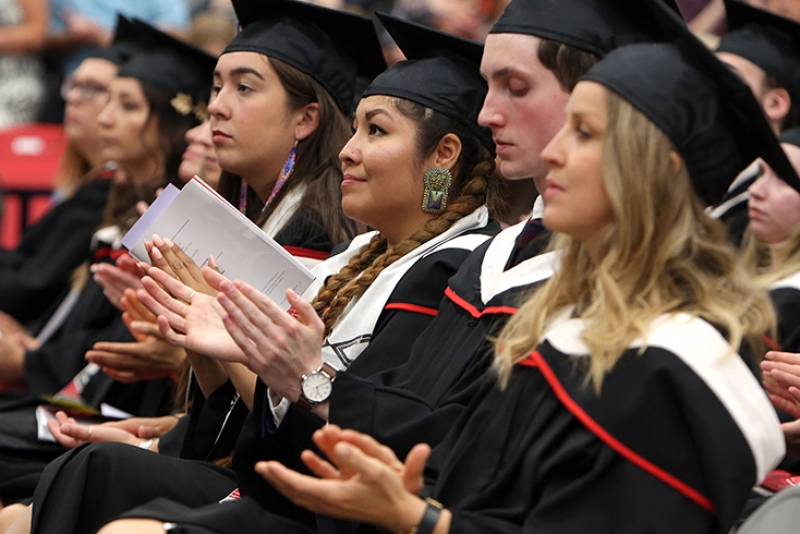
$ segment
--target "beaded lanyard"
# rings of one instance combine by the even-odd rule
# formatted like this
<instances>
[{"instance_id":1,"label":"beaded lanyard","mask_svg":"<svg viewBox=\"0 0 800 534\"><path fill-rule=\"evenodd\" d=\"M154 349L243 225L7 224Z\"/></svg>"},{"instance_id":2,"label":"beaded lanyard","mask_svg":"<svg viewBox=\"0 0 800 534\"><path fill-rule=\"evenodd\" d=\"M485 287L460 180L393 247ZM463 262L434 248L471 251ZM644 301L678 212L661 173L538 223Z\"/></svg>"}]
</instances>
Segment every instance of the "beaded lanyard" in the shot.
<instances>
[{"instance_id":1,"label":"beaded lanyard","mask_svg":"<svg viewBox=\"0 0 800 534\"><path fill-rule=\"evenodd\" d=\"M263 207L261 213L263 214L280 191L291 174L293 170L296 161L297 141L295 141L289 156L284 165L275 184L271 193ZM247 204L247 198L248 186L246 182L242 181L240 193L240 197L239 208L242 214L246 214Z\"/></svg>"}]
</instances>

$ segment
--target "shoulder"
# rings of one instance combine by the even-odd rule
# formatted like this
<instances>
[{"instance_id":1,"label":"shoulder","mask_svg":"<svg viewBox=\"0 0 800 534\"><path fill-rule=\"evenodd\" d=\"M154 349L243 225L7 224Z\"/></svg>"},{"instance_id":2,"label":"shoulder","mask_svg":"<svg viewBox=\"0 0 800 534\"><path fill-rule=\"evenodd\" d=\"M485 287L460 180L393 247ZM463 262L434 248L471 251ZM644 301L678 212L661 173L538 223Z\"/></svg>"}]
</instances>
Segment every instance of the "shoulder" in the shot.
<instances>
[{"instance_id":1,"label":"shoulder","mask_svg":"<svg viewBox=\"0 0 800 534\"><path fill-rule=\"evenodd\" d=\"M800 270L787 276L773 283L770 287L771 291L779 290L784 289L792 289L796 291L800 291Z\"/></svg>"},{"instance_id":2,"label":"shoulder","mask_svg":"<svg viewBox=\"0 0 800 534\"><path fill-rule=\"evenodd\" d=\"M718 414L713 418L718 421L727 416L730 429L737 428L752 454L758 476L762 477L784 453L782 436L776 415L759 382L745 362L733 349L715 326L699 317L679 313L657 317L648 327L645 336L635 339L623 357L606 377L600 397L589 394L590 402L600 410L611 409L624 397L628 402L638 397L655 399L648 402L649 406L630 406L630 410L653 411L657 401L663 409L674 410L679 408L684 417L693 420L707 420L710 413ZM545 343L541 348L543 357L566 383L575 383L573 389L586 399L587 394L574 377L574 361L590 353L581 340L582 320L562 318L545 332ZM700 407L702 413L692 413Z\"/></svg>"}]
</instances>

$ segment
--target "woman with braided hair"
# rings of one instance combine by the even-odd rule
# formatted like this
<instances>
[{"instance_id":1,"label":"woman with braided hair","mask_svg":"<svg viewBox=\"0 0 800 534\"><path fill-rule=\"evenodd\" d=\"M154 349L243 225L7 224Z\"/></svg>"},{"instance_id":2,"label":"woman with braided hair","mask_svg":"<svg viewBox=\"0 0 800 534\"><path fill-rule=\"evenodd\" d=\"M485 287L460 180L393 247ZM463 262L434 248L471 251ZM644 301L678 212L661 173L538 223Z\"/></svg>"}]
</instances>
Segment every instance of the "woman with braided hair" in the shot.
<instances>
[{"instance_id":1,"label":"woman with braided hair","mask_svg":"<svg viewBox=\"0 0 800 534\"><path fill-rule=\"evenodd\" d=\"M221 293L216 298L195 292L156 268L150 268L139 299L159 315L160 332L172 342L211 357L242 363L254 374L255 392L240 392L254 400L233 455L233 474L214 465L182 461L115 444L94 444L74 450L49 466L34 503L32 531L39 531L88 532L151 498L164 497L157 509L142 513L163 520L183 518L186 509L208 504L211 514L222 513L212 528L240 532L263 527L264 520L312 526L315 517L280 499L252 468L258 459L279 459L294 467L300 459L283 446L290 441L306 447L314 430L325 423L328 404L325 394L338 372L367 376L404 364L414 341L435 315L448 280L470 253L499 228L488 217L487 199L491 197L495 167L491 136L476 123L487 87L478 72L481 46L415 26L413 32L426 35L427 40L412 38L401 44L409 59L378 76L364 94L354 118L354 135L342 151L342 210L350 217L376 229L355 238L346 249L314 268L317 280L302 296L286 291L295 317L242 281L231 282L211 269L204 270L207 281ZM218 504L237 484L244 498L236 504ZM86 481L82 492L63 491L77 475ZM204 421L208 436L194 435L194 439L212 438L219 427ZM106 481L118 478L126 482L110 488Z\"/></svg>"}]
</instances>

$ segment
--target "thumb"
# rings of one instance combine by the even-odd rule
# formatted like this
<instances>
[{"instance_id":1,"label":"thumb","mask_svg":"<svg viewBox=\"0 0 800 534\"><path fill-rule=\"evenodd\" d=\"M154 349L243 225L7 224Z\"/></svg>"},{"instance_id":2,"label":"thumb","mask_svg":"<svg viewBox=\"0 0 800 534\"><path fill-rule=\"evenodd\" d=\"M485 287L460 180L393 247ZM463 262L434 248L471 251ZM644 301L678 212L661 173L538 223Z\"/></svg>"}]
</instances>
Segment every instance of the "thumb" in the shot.
<instances>
[{"instance_id":1,"label":"thumb","mask_svg":"<svg viewBox=\"0 0 800 534\"><path fill-rule=\"evenodd\" d=\"M322 338L325 330L324 324L311 304L305 299L290 288L286 292L287 299L295 313L297 318L305 325L313 330L318 337Z\"/></svg>"},{"instance_id":2,"label":"thumb","mask_svg":"<svg viewBox=\"0 0 800 534\"><path fill-rule=\"evenodd\" d=\"M419 493L424 485L424 478L423 476L426 463L431 453L431 449L429 445L422 443L414 446L406 457L405 465L406 469L403 477L406 488L413 493Z\"/></svg>"},{"instance_id":3,"label":"thumb","mask_svg":"<svg viewBox=\"0 0 800 534\"><path fill-rule=\"evenodd\" d=\"M202 270L204 278L209 285L217 291L221 291L220 287L222 283L229 280L217 270L216 270L209 265L203 268Z\"/></svg>"}]
</instances>

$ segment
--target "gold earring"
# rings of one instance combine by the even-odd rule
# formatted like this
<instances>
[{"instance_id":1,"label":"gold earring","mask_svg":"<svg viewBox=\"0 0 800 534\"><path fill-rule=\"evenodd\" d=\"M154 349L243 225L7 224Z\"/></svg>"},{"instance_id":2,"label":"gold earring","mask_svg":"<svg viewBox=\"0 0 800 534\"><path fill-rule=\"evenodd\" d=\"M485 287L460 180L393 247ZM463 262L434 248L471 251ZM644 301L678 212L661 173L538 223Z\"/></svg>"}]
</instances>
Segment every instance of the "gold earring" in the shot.
<instances>
[{"instance_id":1,"label":"gold earring","mask_svg":"<svg viewBox=\"0 0 800 534\"><path fill-rule=\"evenodd\" d=\"M423 212L437 214L443 212L446 208L449 189L452 182L452 174L447 168L431 168L424 173L424 181L425 187L423 197L422 206Z\"/></svg>"}]
</instances>

